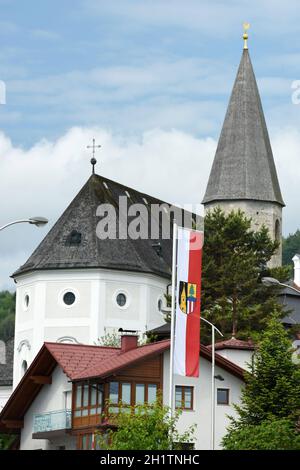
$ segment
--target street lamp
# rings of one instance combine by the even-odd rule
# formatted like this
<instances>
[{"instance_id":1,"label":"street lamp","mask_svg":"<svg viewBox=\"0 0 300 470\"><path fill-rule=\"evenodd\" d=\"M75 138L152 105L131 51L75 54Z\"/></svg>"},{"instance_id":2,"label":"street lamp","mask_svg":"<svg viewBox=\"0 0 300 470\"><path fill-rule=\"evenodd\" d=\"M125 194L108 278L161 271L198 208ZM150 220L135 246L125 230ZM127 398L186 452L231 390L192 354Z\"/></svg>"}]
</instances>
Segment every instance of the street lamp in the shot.
<instances>
[{"instance_id":1,"label":"street lamp","mask_svg":"<svg viewBox=\"0 0 300 470\"><path fill-rule=\"evenodd\" d=\"M17 220L9 223L1 227L0 226L0 231L1 231L10 226L21 223L28 223L34 225L38 227L41 227L47 224L49 220L43 217L31 217L33 218Z\"/></svg>"},{"instance_id":2,"label":"street lamp","mask_svg":"<svg viewBox=\"0 0 300 470\"><path fill-rule=\"evenodd\" d=\"M217 380L222 381L226 380L219 374L217 375L216 375L213 377Z\"/></svg>"},{"instance_id":3,"label":"street lamp","mask_svg":"<svg viewBox=\"0 0 300 470\"><path fill-rule=\"evenodd\" d=\"M298 295L300 295L300 291L297 289L287 284L283 283L282 283L275 278L269 277L263 277L262 279L262 283L267 286L270 286L275 285L283 287L288 288L296 292L297 292ZM293 318L288 315L287 314L287 318L288 318L293 322L291 323L297 324L297 323Z\"/></svg>"},{"instance_id":4,"label":"street lamp","mask_svg":"<svg viewBox=\"0 0 300 470\"><path fill-rule=\"evenodd\" d=\"M300 294L300 291L297 289L287 284L283 283L282 283L275 278L271 277L263 277L262 279L262 283L267 286L270 286L275 285L280 286L291 289L295 291L299 294Z\"/></svg>"},{"instance_id":5,"label":"street lamp","mask_svg":"<svg viewBox=\"0 0 300 470\"><path fill-rule=\"evenodd\" d=\"M219 329L213 324L203 317L200 319L209 325L210 325L212 334L211 350L212 352L212 359L211 382L211 393L212 397L211 406L211 447L213 451L215 448L215 407L216 409L215 402L215 379L220 379L221 376L215 376L215 331L222 337L224 336Z\"/></svg>"}]
</instances>

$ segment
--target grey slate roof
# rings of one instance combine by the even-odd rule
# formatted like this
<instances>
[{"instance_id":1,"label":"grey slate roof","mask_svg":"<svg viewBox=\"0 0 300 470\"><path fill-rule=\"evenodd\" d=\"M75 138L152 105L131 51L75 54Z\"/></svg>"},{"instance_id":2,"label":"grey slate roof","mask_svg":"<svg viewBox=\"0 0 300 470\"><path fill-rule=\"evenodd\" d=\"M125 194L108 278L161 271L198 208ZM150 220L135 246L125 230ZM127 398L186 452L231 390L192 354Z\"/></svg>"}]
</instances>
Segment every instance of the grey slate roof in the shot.
<instances>
[{"instance_id":1,"label":"grey slate roof","mask_svg":"<svg viewBox=\"0 0 300 470\"><path fill-rule=\"evenodd\" d=\"M284 206L277 176L276 170L266 124L259 94L248 50L244 49L243 53L230 99L219 141L203 202L205 204L213 201L236 200L253 200L274 202Z\"/></svg>"},{"instance_id":2,"label":"grey slate roof","mask_svg":"<svg viewBox=\"0 0 300 470\"><path fill-rule=\"evenodd\" d=\"M161 339L170 338L171 330L171 325L168 321L167 323L155 328L148 331L147 334L155 335L159 340Z\"/></svg>"},{"instance_id":3,"label":"grey slate roof","mask_svg":"<svg viewBox=\"0 0 300 470\"><path fill-rule=\"evenodd\" d=\"M286 325L294 326L295 324L300 325L300 290L298 294L294 289L286 288L282 289L279 295L279 301L285 306L285 310L289 313L280 321ZM288 284L291 284L291 287L296 287L292 281Z\"/></svg>"},{"instance_id":4,"label":"grey slate roof","mask_svg":"<svg viewBox=\"0 0 300 470\"><path fill-rule=\"evenodd\" d=\"M13 367L14 345L14 339L12 338L6 342L6 363L4 364L0 363L0 386L11 386L13 382Z\"/></svg>"},{"instance_id":5,"label":"grey slate roof","mask_svg":"<svg viewBox=\"0 0 300 470\"><path fill-rule=\"evenodd\" d=\"M126 196L126 191L131 196L127 198L128 207L133 203L140 203L147 209L149 230L150 230L150 205L164 203L162 201L142 193L98 175L92 175L75 198L24 265L19 268L13 275L13 277L23 273L38 270L86 268L106 268L157 274L169 278L171 274L172 239L139 239L135 240L118 238L118 232L116 239L110 239L100 240L96 235L96 228L100 218L96 216L97 207L102 203L110 203L116 208L117 214L119 209L119 196ZM159 250L152 246L159 242L161 246ZM173 214L168 214L172 228ZM192 214L187 212L188 218L192 219ZM133 218L128 217L128 223ZM120 221L123 227L125 222Z\"/></svg>"}]
</instances>

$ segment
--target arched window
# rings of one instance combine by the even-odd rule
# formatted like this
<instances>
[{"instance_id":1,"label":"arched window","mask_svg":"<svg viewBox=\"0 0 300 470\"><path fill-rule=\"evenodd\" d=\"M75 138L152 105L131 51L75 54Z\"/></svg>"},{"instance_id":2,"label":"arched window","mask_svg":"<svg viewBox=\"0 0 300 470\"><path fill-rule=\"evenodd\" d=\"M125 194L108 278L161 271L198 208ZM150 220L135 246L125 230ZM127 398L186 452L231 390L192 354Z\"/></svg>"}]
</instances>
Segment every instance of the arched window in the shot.
<instances>
[{"instance_id":1,"label":"arched window","mask_svg":"<svg viewBox=\"0 0 300 470\"><path fill-rule=\"evenodd\" d=\"M281 240L281 234L280 225L280 221L277 219L275 223L275 240L280 242Z\"/></svg>"},{"instance_id":2,"label":"arched window","mask_svg":"<svg viewBox=\"0 0 300 470\"><path fill-rule=\"evenodd\" d=\"M6 364L6 345L4 341L2 340L0 340L0 364Z\"/></svg>"},{"instance_id":3,"label":"arched window","mask_svg":"<svg viewBox=\"0 0 300 470\"><path fill-rule=\"evenodd\" d=\"M24 376L28 368L28 365L26 360L23 360L21 368L22 376Z\"/></svg>"},{"instance_id":4,"label":"arched window","mask_svg":"<svg viewBox=\"0 0 300 470\"><path fill-rule=\"evenodd\" d=\"M27 309L28 309L30 301L29 295L27 293L24 298L24 308Z\"/></svg>"},{"instance_id":5,"label":"arched window","mask_svg":"<svg viewBox=\"0 0 300 470\"><path fill-rule=\"evenodd\" d=\"M69 336L65 336L58 338L56 342L59 343L76 344L80 344L75 337Z\"/></svg>"}]
</instances>

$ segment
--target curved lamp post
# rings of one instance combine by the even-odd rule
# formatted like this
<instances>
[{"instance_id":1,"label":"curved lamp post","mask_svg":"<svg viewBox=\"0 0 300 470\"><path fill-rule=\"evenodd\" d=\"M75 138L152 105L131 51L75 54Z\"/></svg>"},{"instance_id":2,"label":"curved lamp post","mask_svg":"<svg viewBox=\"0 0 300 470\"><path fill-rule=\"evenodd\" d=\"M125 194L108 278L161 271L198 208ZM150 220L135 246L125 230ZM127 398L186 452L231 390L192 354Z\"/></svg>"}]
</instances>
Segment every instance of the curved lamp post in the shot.
<instances>
[{"instance_id":1,"label":"curved lamp post","mask_svg":"<svg viewBox=\"0 0 300 470\"><path fill-rule=\"evenodd\" d=\"M263 277L262 279L262 283L267 286L270 286L275 285L280 286L291 289L295 291L299 294L300 294L300 291L293 287L287 284L283 283L282 283L275 278L271 277Z\"/></svg>"},{"instance_id":2,"label":"curved lamp post","mask_svg":"<svg viewBox=\"0 0 300 470\"><path fill-rule=\"evenodd\" d=\"M267 286L275 286L275 285L290 289L296 292L297 292L298 296L300 293L300 291L297 289L287 284L283 283L282 283L275 278L271 277L263 277L262 279L262 283ZM297 323L293 318L288 315L287 314L287 318L288 318L293 322L291 323L297 324Z\"/></svg>"},{"instance_id":3,"label":"curved lamp post","mask_svg":"<svg viewBox=\"0 0 300 470\"><path fill-rule=\"evenodd\" d=\"M206 323L211 327L212 339L211 345L212 357L211 383L211 449L215 451L215 411L216 407L215 400L215 380L225 380L219 375L215 375L215 335L216 331L222 338L224 334L212 323L203 317L199 318Z\"/></svg>"},{"instance_id":4,"label":"curved lamp post","mask_svg":"<svg viewBox=\"0 0 300 470\"><path fill-rule=\"evenodd\" d=\"M43 217L31 217L33 218L17 220L9 223L1 227L0 226L0 231L1 231L10 226L21 223L28 223L34 225L38 227L41 227L47 224L49 220Z\"/></svg>"}]
</instances>

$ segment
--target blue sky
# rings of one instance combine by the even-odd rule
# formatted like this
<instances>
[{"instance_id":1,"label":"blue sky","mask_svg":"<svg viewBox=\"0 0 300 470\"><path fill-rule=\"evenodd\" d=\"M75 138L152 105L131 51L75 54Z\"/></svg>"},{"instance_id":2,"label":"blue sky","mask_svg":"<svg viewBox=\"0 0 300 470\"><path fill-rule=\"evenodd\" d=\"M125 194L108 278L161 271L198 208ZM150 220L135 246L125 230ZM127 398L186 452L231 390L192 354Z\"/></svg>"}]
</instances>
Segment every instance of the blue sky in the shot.
<instances>
[{"instance_id":1,"label":"blue sky","mask_svg":"<svg viewBox=\"0 0 300 470\"><path fill-rule=\"evenodd\" d=\"M294 2L261 1L247 2L226 1L128 0L50 0L1 0L0 38L1 43L0 62L1 79L7 83L7 106L1 108L0 125L17 145L28 147L41 138L55 139L73 125L96 125L127 133L135 134L151 127L179 128L200 136L218 136L241 51L241 23L247 19L251 24L249 44L270 126L275 129L281 125L282 115L280 104L290 105L290 83L300 75L300 57L297 42L300 27L297 23L298 4ZM287 18L283 23L282 14Z\"/></svg>"},{"instance_id":2,"label":"blue sky","mask_svg":"<svg viewBox=\"0 0 300 470\"><path fill-rule=\"evenodd\" d=\"M300 79L299 4L293 0L227 1L183 0L0 0L0 79L6 83L7 90L6 105L0 106L0 194L1 201L0 224L14 218L42 214L50 219L49 229L90 175L89 156L85 148L94 135L102 145L97 171L111 178L169 201L179 203L199 203L203 196L230 93L242 52L242 22L250 21L249 48L264 108L283 194L287 207L284 213L284 234L296 230L300 225L298 214L298 178L300 138L300 105L292 104L292 81ZM1 234L0 255L0 286L11 287L10 274L25 261L45 233L28 227L16 228ZM181 176L187 167L195 169L188 177L188 185L183 185Z\"/></svg>"}]
</instances>

